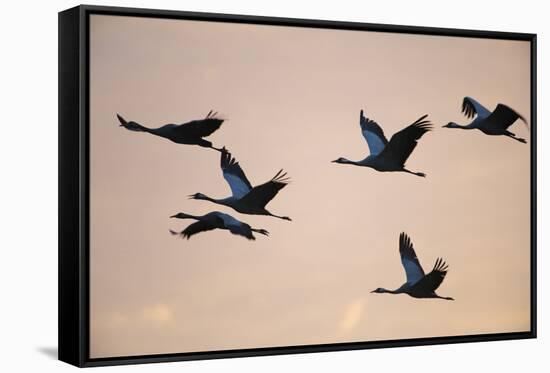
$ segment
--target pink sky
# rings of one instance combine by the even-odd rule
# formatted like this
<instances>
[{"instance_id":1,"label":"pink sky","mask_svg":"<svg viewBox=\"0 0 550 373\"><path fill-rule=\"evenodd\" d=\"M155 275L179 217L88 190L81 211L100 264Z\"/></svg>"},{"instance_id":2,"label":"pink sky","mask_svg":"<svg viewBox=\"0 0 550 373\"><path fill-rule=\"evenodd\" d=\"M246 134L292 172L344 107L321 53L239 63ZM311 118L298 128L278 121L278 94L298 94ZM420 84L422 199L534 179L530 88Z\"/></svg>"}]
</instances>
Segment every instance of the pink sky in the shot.
<instances>
[{"instance_id":1,"label":"pink sky","mask_svg":"<svg viewBox=\"0 0 550 373\"><path fill-rule=\"evenodd\" d=\"M506 138L486 136L478 132L442 129L447 122L468 123L460 112L462 97L471 95L491 109L502 101L529 119L530 59L528 42L198 22L95 15L91 17L91 197L91 357L131 355L521 331L529 330L529 234L530 224L529 147ZM204 201L187 200L187 195L197 192L224 198L230 193L219 168L219 152L177 144L151 135L127 131L117 125L116 112L150 127L202 118L212 108L228 119L209 139L216 145L229 147L254 185L265 182L283 167L293 180L267 207L275 213L292 216L292 223L267 217L245 215ZM407 163L409 169L428 173L426 179L404 174L378 173L370 169L329 163L340 156L359 160L369 151L357 124L360 108L383 127L387 138L427 112L435 130L425 135ZM375 287L397 288L406 280L398 252L398 236L403 230L410 235L426 273L439 256L449 262L449 272L438 293L456 298L455 302L413 299L405 295L370 294ZM168 218L179 211L202 215L217 209L272 233L251 242L223 231L206 232L186 241L172 237L167 230L184 228L188 223ZM518 123L510 130L529 140L529 131Z\"/></svg>"}]
</instances>

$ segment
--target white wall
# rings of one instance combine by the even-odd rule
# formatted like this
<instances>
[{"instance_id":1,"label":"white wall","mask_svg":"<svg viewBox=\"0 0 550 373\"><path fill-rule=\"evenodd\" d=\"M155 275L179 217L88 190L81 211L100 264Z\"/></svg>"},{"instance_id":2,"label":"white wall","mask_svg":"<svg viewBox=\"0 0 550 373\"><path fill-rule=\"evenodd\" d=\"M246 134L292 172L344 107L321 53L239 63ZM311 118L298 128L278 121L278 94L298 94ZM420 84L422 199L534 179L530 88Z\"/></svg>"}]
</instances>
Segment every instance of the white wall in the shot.
<instances>
[{"instance_id":1,"label":"white wall","mask_svg":"<svg viewBox=\"0 0 550 373\"><path fill-rule=\"evenodd\" d=\"M31 371L69 371L70 367L52 358L57 342L57 103L57 11L77 5L71 1L4 2L0 28L1 68L0 91L2 95L0 143L1 176L0 215L1 223L0 300L0 370L8 372ZM548 197L544 195L544 189L548 189L548 152L544 146L549 140L550 132L547 127L549 96L547 88L550 81L545 66L550 66L550 25L543 1L479 1L463 0L451 2L405 1L332 1L324 4L302 1L189 0L175 1L96 1L95 4L321 19L527 32L538 33L539 99L538 121L539 125L539 279L539 340L498 342L268 357L135 366L114 368L118 371L174 371L201 372L230 371L246 372L317 371L370 371L406 369L413 371L438 372L490 371L515 372L548 366L543 354L549 350L547 317L548 311L548 271L543 266L547 261L548 232L542 229L548 226Z\"/></svg>"}]
</instances>

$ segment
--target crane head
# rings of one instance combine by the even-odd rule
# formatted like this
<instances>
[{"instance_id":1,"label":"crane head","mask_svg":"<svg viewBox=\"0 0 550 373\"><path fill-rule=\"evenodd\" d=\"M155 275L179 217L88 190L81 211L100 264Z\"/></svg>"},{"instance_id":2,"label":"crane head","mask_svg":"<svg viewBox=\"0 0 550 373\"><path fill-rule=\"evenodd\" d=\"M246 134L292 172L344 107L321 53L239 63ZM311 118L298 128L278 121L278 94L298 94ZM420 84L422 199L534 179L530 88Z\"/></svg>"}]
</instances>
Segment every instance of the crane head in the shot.
<instances>
[{"instance_id":1,"label":"crane head","mask_svg":"<svg viewBox=\"0 0 550 373\"><path fill-rule=\"evenodd\" d=\"M332 161L333 163L337 163L346 164L351 162L351 161L343 157L341 157L337 159Z\"/></svg>"},{"instance_id":2,"label":"crane head","mask_svg":"<svg viewBox=\"0 0 550 373\"><path fill-rule=\"evenodd\" d=\"M178 213L174 215L170 216L170 218L186 219L191 218L192 218L191 216L185 213L179 212L181 213Z\"/></svg>"},{"instance_id":3,"label":"crane head","mask_svg":"<svg viewBox=\"0 0 550 373\"><path fill-rule=\"evenodd\" d=\"M373 293L386 293L387 291L386 289L382 288L378 288L370 292Z\"/></svg>"},{"instance_id":4,"label":"crane head","mask_svg":"<svg viewBox=\"0 0 550 373\"><path fill-rule=\"evenodd\" d=\"M444 128L458 128L460 127L457 123L453 122L449 122L449 123L441 127Z\"/></svg>"},{"instance_id":5,"label":"crane head","mask_svg":"<svg viewBox=\"0 0 550 373\"><path fill-rule=\"evenodd\" d=\"M145 130L144 127L133 121L127 121L119 114L117 114L117 117L120 123L119 127L123 127L129 130L138 132L142 132Z\"/></svg>"},{"instance_id":6,"label":"crane head","mask_svg":"<svg viewBox=\"0 0 550 373\"><path fill-rule=\"evenodd\" d=\"M192 199L205 200L209 198L205 195L201 193L195 193L195 194L188 195L189 199Z\"/></svg>"},{"instance_id":7,"label":"crane head","mask_svg":"<svg viewBox=\"0 0 550 373\"><path fill-rule=\"evenodd\" d=\"M123 127L127 125L128 123L121 115L117 113L117 117L120 123L120 126L124 126Z\"/></svg>"}]
</instances>

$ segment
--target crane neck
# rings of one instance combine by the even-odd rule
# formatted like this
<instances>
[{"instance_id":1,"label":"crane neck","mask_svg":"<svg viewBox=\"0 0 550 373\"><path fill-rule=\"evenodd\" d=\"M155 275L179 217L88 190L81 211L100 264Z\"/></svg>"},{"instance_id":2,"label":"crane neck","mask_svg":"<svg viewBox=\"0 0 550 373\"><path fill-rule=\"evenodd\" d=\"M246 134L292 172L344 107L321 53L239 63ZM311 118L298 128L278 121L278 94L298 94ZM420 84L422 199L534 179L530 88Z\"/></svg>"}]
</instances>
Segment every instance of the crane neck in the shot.
<instances>
[{"instance_id":1,"label":"crane neck","mask_svg":"<svg viewBox=\"0 0 550 373\"><path fill-rule=\"evenodd\" d=\"M398 294L402 293L401 289L392 290L383 288L382 287L381 292L386 293L394 294Z\"/></svg>"},{"instance_id":2,"label":"crane neck","mask_svg":"<svg viewBox=\"0 0 550 373\"><path fill-rule=\"evenodd\" d=\"M477 128L477 122L478 118L475 119L470 123L466 125L461 125L457 124L457 128L461 129L470 130L468 129L473 129Z\"/></svg>"},{"instance_id":3,"label":"crane neck","mask_svg":"<svg viewBox=\"0 0 550 373\"><path fill-rule=\"evenodd\" d=\"M206 200L211 202L214 203L231 207L233 206L234 198L232 197L222 198L218 199L210 197L206 195L201 195L195 198L197 199Z\"/></svg>"},{"instance_id":4,"label":"crane neck","mask_svg":"<svg viewBox=\"0 0 550 373\"><path fill-rule=\"evenodd\" d=\"M466 130L476 128L476 122L475 120L473 121L467 125L461 125L457 123L453 122L451 122L445 126L443 127L452 128L462 129Z\"/></svg>"},{"instance_id":5,"label":"crane neck","mask_svg":"<svg viewBox=\"0 0 550 373\"><path fill-rule=\"evenodd\" d=\"M348 164L360 166L364 165L368 157L364 159L359 161L355 161L347 159L345 159L337 163Z\"/></svg>"},{"instance_id":6,"label":"crane neck","mask_svg":"<svg viewBox=\"0 0 550 373\"><path fill-rule=\"evenodd\" d=\"M215 199L211 199L211 201L218 204L227 206L232 208L236 205L235 204L236 199L233 197L226 197L228 198Z\"/></svg>"},{"instance_id":7,"label":"crane neck","mask_svg":"<svg viewBox=\"0 0 550 373\"><path fill-rule=\"evenodd\" d=\"M154 130L147 127L136 122L132 122L129 122L125 125L124 126L129 130L139 132L144 132L155 133Z\"/></svg>"},{"instance_id":8,"label":"crane neck","mask_svg":"<svg viewBox=\"0 0 550 373\"><path fill-rule=\"evenodd\" d=\"M172 218L185 219L189 219L200 220L201 217L185 213L179 213L177 214L172 216Z\"/></svg>"}]
</instances>

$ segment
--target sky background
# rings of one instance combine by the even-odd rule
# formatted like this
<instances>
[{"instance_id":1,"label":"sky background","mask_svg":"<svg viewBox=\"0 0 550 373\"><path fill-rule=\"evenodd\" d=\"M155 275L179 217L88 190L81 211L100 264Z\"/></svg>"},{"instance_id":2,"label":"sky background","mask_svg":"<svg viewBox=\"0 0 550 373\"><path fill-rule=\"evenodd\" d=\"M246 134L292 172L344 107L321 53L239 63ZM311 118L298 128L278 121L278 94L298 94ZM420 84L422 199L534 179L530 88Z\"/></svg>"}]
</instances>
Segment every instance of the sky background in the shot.
<instances>
[{"instance_id":1,"label":"sky background","mask_svg":"<svg viewBox=\"0 0 550 373\"><path fill-rule=\"evenodd\" d=\"M449 121L468 123L460 111L463 96L473 96L491 110L499 102L506 103L529 119L530 61L529 42L215 23L95 15L91 17L90 56L90 133L91 137L90 222L91 357L117 356L522 331L529 330L529 230L530 222L529 147L507 138L486 136L479 132L440 128ZM268 217L244 215L206 201L187 200L187 195L197 192L220 198L231 194L219 167L219 152L193 146L179 145L150 134L131 132L118 126L116 113L150 127L202 118L212 108L228 120L208 140L230 149L254 186L270 179L282 167L293 180L267 207L273 213L292 216L292 223ZM427 173L427 179L400 173L378 173L371 169L330 163L341 156L359 161L369 152L358 123L360 109L382 126L388 138L427 112L435 130L425 135L407 162L408 169ZM398 252L398 236L403 230L410 235L424 270L429 272L438 256L449 263L449 273L437 293L454 297L455 301L413 299L405 295L370 294L375 287L397 288L406 280ZM168 229L181 230L190 222L168 218L178 211L202 215L217 209L271 233L252 242L224 231L206 232L186 241L170 236ZM529 140L529 131L518 122L510 130Z\"/></svg>"}]
</instances>

